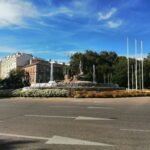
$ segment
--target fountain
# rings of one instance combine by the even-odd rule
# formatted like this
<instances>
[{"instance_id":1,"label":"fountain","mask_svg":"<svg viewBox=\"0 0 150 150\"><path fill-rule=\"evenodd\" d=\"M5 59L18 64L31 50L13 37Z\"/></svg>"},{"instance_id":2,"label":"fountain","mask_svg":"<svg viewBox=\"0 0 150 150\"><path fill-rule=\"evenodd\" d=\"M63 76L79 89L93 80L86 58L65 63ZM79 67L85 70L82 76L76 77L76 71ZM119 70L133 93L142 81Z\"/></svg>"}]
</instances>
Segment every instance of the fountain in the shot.
<instances>
[{"instance_id":1,"label":"fountain","mask_svg":"<svg viewBox=\"0 0 150 150\"><path fill-rule=\"evenodd\" d=\"M73 77L68 78L67 74L66 76L65 74L65 78L64 82L59 84L60 85L64 83L65 86L74 87L84 87L82 86L86 87L87 85L87 87L91 86L95 86L96 81L95 80L95 67L94 65L93 72L94 70L93 76L94 74L93 78L93 82L91 81L87 81L86 79L87 77L84 73L82 67L83 69L82 62L80 59L79 68L79 74L75 75L73 75Z\"/></svg>"},{"instance_id":2,"label":"fountain","mask_svg":"<svg viewBox=\"0 0 150 150\"><path fill-rule=\"evenodd\" d=\"M93 83L96 83L96 76L95 69L95 65L93 63Z\"/></svg>"},{"instance_id":3,"label":"fountain","mask_svg":"<svg viewBox=\"0 0 150 150\"><path fill-rule=\"evenodd\" d=\"M53 63L51 61L51 65L50 74L50 81L53 81Z\"/></svg>"},{"instance_id":4,"label":"fountain","mask_svg":"<svg viewBox=\"0 0 150 150\"><path fill-rule=\"evenodd\" d=\"M80 59L79 67L79 71L80 71L79 75L83 75L82 64L81 60Z\"/></svg>"},{"instance_id":5,"label":"fountain","mask_svg":"<svg viewBox=\"0 0 150 150\"><path fill-rule=\"evenodd\" d=\"M50 81L47 83L39 83L33 84L29 87L22 88L24 89L22 90L37 89L45 89L52 88L61 89L78 90L91 90L98 91L110 89L116 89L120 88L116 86L112 84L112 85L101 84L96 82L96 68L94 64L93 63L92 70L93 81L86 81L87 77L84 73L82 67L83 69L82 62L80 59L79 68L79 74L71 76L71 77L67 74L65 75L64 80L65 81L57 82L57 84L54 80L54 64L51 60L50 65Z\"/></svg>"},{"instance_id":6,"label":"fountain","mask_svg":"<svg viewBox=\"0 0 150 150\"><path fill-rule=\"evenodd\" d=\"M54 64L51 60L50 63L50 81L47 83L34 83L30 85L32 86L23 88L23 90L34 89L44 89L53 87L57 86L57 84L54 80L54 74L53 76L54 68Z\"/></svg>"},{"instance_id":7,"label":"fountain","mask_svg":"<svg viewBox=\"0 0 150 150\"><path fill-rule=\"evenodd\" d=\"M50 64L51 68L50 66L50 81L48 82L49 86L52 86L50 87L55 86L58 84L54 81L53 71L54 73L53 69L54 71L53 62L50 62L51 66Z\"/></svg>"}]
</instances>

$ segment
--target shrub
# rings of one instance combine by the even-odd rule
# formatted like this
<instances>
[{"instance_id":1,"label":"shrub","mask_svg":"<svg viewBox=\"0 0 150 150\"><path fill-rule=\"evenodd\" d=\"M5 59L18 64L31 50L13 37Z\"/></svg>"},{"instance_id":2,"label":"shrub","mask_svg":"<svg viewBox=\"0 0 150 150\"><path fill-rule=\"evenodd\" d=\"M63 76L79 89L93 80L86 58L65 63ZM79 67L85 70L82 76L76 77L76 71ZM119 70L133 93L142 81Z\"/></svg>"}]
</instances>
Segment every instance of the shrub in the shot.
<instances>
[{"instance_id":1,"label":"shrub","mask_svg":"<svg viewBox=\"0 0 150 150\"><path fill-rule=\"evenodd\" d=\"M146 96L150 96L150 90L149 92L141 91L132 91L128 92L124 90L120 91L107 91L103 92L93 91L73 91L71 94L72 97L79 98L112 98L127 97L135 97Z\"/></svg>"},{"instance_id":2,"label":"shrub","mask_svg":"<svg viewBox=\"0 0 150 150\"><path fill-rule=\"evenodd\" d=\"M42 89L44 90L38 89L34 89L36 90L32 90L22 91L20 92L20 96L25 97L65 97L69 96L69 92L70 91L66 90L61 89L63 90L59 89Z\"/></svg>"},{"instance_id":3,"label":"shrub","mask_svg":"<svg viewBox=\"0 0 150 150\"><path fill-rule=\"evenodd\" d=\"M38 89L32 90L22 91L22 89L19 89L15 90L0 90L0 97L67 97L69 96L69 92L68 90L60 89L43 89L45 90Z\"/></svg>"}]
</instances>

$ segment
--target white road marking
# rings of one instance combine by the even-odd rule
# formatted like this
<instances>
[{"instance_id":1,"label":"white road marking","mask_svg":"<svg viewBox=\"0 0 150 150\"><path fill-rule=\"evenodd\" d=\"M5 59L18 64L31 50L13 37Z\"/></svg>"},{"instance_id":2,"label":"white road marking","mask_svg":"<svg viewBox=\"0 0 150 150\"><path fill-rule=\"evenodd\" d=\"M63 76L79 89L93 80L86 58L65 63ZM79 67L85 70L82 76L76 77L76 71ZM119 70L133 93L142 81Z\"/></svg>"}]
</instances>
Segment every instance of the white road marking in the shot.
<instances>
[{"instance_id":1,"label":"white road marking","mask_svg":"<svg viewBox=\"0 0 150 150\"><path fill-rule=\"evenodd\" d=\"M119 129L122 131L126 131L139 132L150 132L150 130L146 130L138 129Z\"/></svg>"},{"instance_id":2,"label":"white road marking","mask_svg":"<svg viewBox=\"0 0 150 150\"><path fill-rule=\"evenodd\" d=\"M96 120L94 121L99 120L105 120L103 121L107 120L106 121L110 120L114 120L115 119L104 118L100 118L92 117L88 117L78 116L80 117L76 117L75 120L92 120L90 121L94 120L92 121Z\"/></svg>"},{"instance_id":3,"label":"white road marking","mask_svg":"<svg viewBox=\"0 0 150 150\"><path fill-rule=\"evenodd\" d=\"M25 115L23 116L30 117L35 117L48 118L57 118L68 119L81 120L88 120L95 121L93 120L97 121L95 120L99 121L97 120L103 121L101 120L106 121L113 120L115 119L103 118L90 117L80 116L76 117L68 116L55 116L41 115L34 115L28 114L30 115Z\"/></svg>"},{"instance_id":4,"label":"white road marking","mask_svg":"<svg viewBox=\"0 0 150 150\"><path fill-rule=\"evenodd\" d=\"M88 109L115 109L111 107L101 107L93 106L89 106Z\"/></svg>"},{"instance_id":5,"label":"white road marking","mask_svg":"<svg viewBox=\"0 0 150 150\"><path fill-rule=\"evenodd\" d=\"M63 106L59 105L61 106L49 106L49 108L77 108L74 106Z\"/></svg>"},{"instance_id":6,"label":"white road marking","mask_svg":"<svg viewBox=\"0 0 150 150\"><path fill-rule=\"evenodd\" d=\"M48 141L44 144L50 144L65 145L77 145L92 146L114 146L112 145L103 143L88 141L84 140L76 139L66 137L56 136L51 137L53 138L44 137L32 136L22 135L14 134L4 133L0 133L0 136L11 137L21 138L30 139L39 140L43 140Z\"/></svg>"},{"instance_id":7,"label":"white road marking","mask_svg":"<svg viewBox=\"0 0 150 150\"><path fill-rule=\"evenodd\" d=\"M95 142L84 140L77 139L65 137L57 136L53 136L53 137L49 139L46 143L47 144L52 144L67 145L77 145L92 146L112 146L114 145L107 144L96 142Z\"/></svg>"},{"instance_id":8,"label":"white road marking","mask_svg":"<svg viewBox=\"0 0 150 150\"><path fill-rule=\"evenodd\" d=\"M0 136L12 137L21 138L31 139L44 140L49 140L49 138L44 137L30 136L22 135L14 134L4 133L0 133Z\"/></svg>"},{"instance_id":9,"label":"white road marking","mask_svg":"<svg viewBox=\"0 0 150 150\"><path fill-rule=\"evenodd\" d=\"M41 115L25 115L23 116L30 117L35 117L48 118L59 118L70 119L74 119L76 117L72 117L62 116L55 116Z\"/></svg>"}]
</instances>

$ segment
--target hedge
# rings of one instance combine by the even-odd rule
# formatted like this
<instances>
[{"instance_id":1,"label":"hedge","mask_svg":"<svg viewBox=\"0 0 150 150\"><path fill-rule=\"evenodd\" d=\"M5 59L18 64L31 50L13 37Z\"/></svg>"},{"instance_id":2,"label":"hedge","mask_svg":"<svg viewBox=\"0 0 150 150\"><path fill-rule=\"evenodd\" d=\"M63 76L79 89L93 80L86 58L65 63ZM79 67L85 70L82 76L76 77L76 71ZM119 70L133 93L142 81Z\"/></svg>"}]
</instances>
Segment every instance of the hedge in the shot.
<instances>
[{"instance_id":1,"label":"hedge","mask_svg":"<svg viewBox=\"0 0 150 150\"><path fill-rule=\"evenodd\" d=\"M60 89L42 89L44 90L38 89L23 91L22 89L18 89L16 90L0 90L0 97L67 97L69 96L69 92L68 90Z\"/></svg>"}]
</instances>

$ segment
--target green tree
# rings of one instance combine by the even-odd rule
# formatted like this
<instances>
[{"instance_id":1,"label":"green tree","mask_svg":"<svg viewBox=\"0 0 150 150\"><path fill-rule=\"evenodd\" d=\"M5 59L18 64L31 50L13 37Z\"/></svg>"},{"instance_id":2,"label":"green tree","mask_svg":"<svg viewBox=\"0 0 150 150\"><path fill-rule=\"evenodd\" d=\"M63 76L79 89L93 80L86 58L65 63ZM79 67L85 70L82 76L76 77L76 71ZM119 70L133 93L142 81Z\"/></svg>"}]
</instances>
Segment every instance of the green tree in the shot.
<instances>
[{"instance_id":1,"label":"green tree","mask_svg":"<svg viewBox=\"0 0 150 150\"><path fill-rule=\"evenodd\" d=\"M119 59L118 57L118 62L114 64L113 68L114 70L112 80L114 84L117 84L122 87L127 87L127 61L126 57L120 57Z\"/></svg>"},{"instance_id":2,"label":"green tree","mask_svg":"<svg viewBox=\"0 0 150 150\"><path fill-rule=\"evenodd\" d=\"M112 65L117 61L117 57L118 57L116 53L115 52L111 52L103 51L100 53L95 52L91 50L88 50L84 52L86 53L76 53L71 57L70 64L70 69L72 70L72 74L75 75L79 74L79 64L81 60L82 62L82 67L85 77L86 75L86 80L91 80L92 82L93 65L97 66L96 67L96 81L99 82L104 82L103 76L106 75L106 76L111 75L113 71L112 69Z\"/></svg>"},{"instance_id":3,"label":"green tree","mask_svg":"<svg viewBox=\"0 0 150 150\"><path fill-rule=\"evenodd\" d=\"M144 61L144 84L145 88L150 88L150 58L146 59Z\"/></svg>"},{"instance_id":4,"label":"green tree","mask_svg":"<svg viewBox=\"0 0 150 150\"><path fill-rule=\"evenodd\" d=\"M29 79L27 75L24 70L17 68L18 69L14 69L10 71L9 76L9 77L4 79L4 80L1 81L1 84L3 88L7 88L12 89L21 88L25 86L28 86L29 84Z\"/></svg>"},{"instance_id":5,"label":"green tree","mask_svg":"<svg viewBox=\"0 0 150 150\"><path fill-rule=\"evenodd\" d=\"M150 58L150 52L147 57L149 60Z\"/></svg>"}]
</instances>

